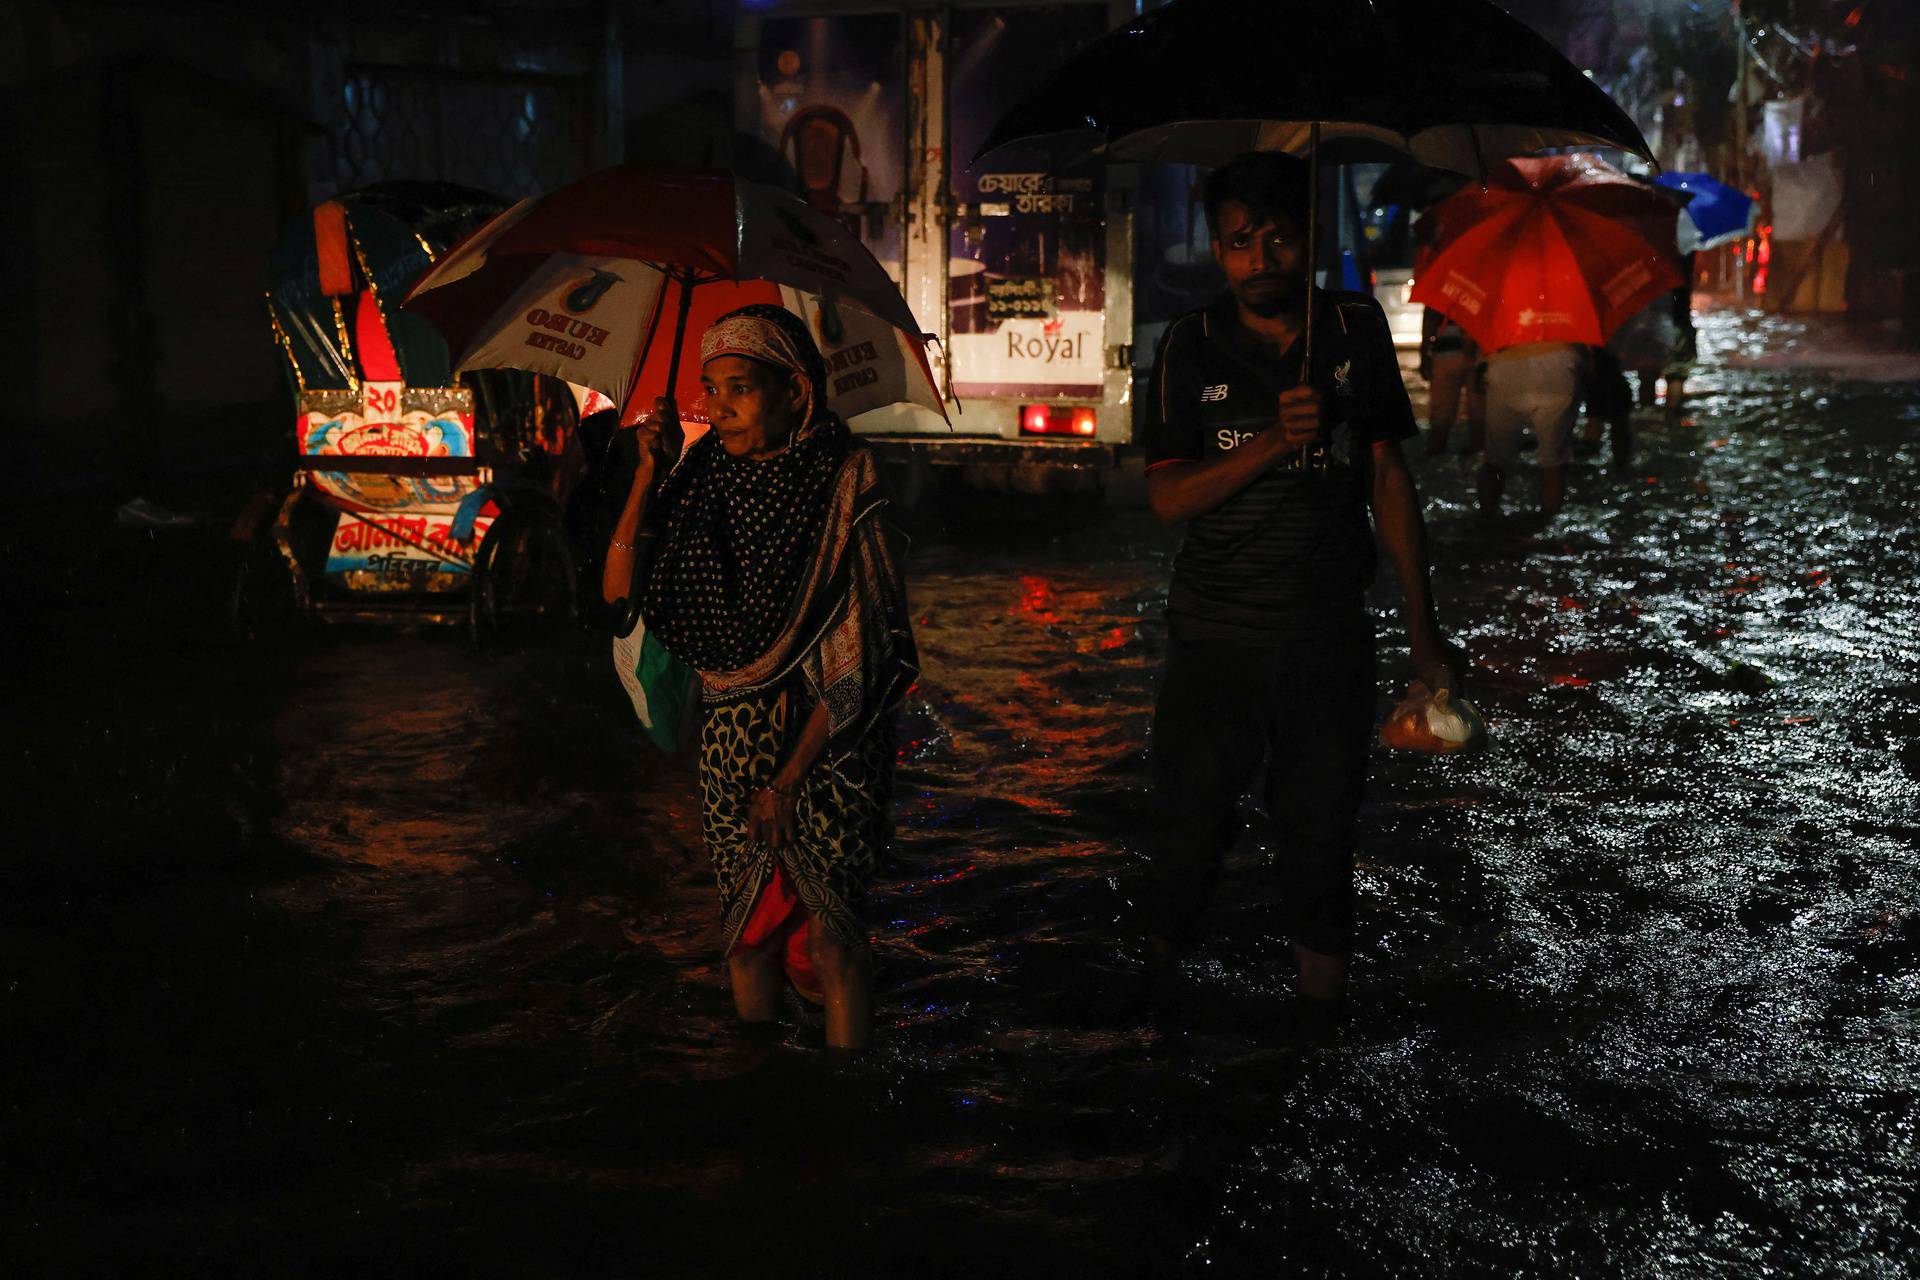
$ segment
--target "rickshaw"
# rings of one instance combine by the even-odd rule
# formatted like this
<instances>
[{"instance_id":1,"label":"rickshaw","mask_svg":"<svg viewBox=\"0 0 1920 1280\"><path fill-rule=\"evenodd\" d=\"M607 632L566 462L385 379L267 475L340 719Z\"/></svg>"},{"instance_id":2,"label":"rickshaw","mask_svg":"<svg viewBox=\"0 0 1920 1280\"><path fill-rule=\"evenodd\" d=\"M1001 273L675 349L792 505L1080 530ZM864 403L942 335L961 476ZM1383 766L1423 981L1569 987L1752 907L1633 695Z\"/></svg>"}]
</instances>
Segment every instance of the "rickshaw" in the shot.
<instances>
[{"instance_id":1,"label":"rickshaw","mask_svg":"<svg viewBox=\"0 0 1920 1280\"><path fill-rule=\"evenodd\" d=\"M574 616L578 606L576 565L567 534L567 500L586 469L577 431L585 390L552 378L506 369L453 375L446 343L427 322L399 308L411 284L444 252L505 205L486 193L442 183L388 182L329 200L289 232L273 252L268 315L294 397L293 476L288 492L257 494L233 530L248 545L231 601L238 632L254 637L304 616L329 621L466 625L478 643L518 620Z\"/></svg>"}]
</instances>

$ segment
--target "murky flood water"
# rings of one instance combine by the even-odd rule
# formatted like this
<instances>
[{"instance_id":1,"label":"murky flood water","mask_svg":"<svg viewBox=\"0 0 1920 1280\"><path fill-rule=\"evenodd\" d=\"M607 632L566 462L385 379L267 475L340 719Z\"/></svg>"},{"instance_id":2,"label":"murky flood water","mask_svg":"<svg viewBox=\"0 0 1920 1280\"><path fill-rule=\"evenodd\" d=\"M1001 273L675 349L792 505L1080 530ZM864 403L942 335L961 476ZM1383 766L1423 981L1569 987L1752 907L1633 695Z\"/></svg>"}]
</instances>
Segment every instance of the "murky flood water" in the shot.
<instances>
[{"instance_id":1,"label":"murky flood water","mask_svg":"<svg viewBox=\"0 0 1920 1280\"><path fill-rule=\"evenodd\" d=\"M1469 690L1493 726L1490 752L1446 761L1379 754L1364 824L1354 1016L1329 1043L1297 1035L1259 824L1234 857L1206 945L1174 1002L1151 995L1113 883L1138 814L1172 537L1139 511L998 498L951 504L917 542L910 568L925 669L904 724L896 866L877 896L880 1050L864 1068L829 1070L807 1028L767 1061L735 1054L690 770L641 746L599 643L581 639L481 656L453 637L334 632L284 652L215 644L189 554L125 537L69 569L62 601L18 623L42 657L13 695L1 991L5 1249L29 1273L632 1275L1462 1274L1902 1275L1920 1242L1909 1215L1920 1181L1920 613L1911 596L1920 546L1920 385L1854 382L1750 363L1783 341L1780 323L1713 314L1684 419L1642 414L1639 456L1624 477L1583 456L1559 520L1479 519L1468 458L1419 459L1443 616L1477 663ZM1392 594L1382 581L1383 675L1402 676Z\"/></svg>"}]
</instances>

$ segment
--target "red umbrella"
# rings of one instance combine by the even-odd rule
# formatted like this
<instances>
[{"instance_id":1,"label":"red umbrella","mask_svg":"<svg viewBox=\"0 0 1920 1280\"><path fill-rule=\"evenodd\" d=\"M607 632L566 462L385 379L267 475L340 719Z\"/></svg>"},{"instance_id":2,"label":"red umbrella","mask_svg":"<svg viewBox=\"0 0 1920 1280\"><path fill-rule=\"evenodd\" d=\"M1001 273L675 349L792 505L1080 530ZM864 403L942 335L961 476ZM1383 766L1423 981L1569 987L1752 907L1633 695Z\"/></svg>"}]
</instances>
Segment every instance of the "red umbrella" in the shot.
<instances>
[{"instance_id":1,"label":"red umbrella","mask_svg":"<svg viewBox=\"0 0 1920 1280\"><path fill-rule=\"evenodd\" d=\"M657 171L622 166L605 170L506 210L447 253L414 287L405 305L431 319L450 343L456 368L515 367L557 376L608 395L629 423L659 395L675 394L689 423L703 423L698 361L681 358L688 340L725 311L749 302L779 302L806 319L829 366L828 402L846 418L892 405L946 417L924 353L924 336L893 281L865 247L834 218L779 190L711 170Z\"/></svg>"},{"instance_id":2,"label":"red umbrella","mask_svg":"<svg viewBox=\"0 0 1920 1280\"><path fill-rule=\"evenodd\" d=\"M1683 271L1674 251L1677 204L1592 157L1567 155L1507 160L1492 171L1485 186L1470 185L1434 208L1428 216L1438 219L1437 249L1419 272L1410 297L1454 319L1487 351L1538 341L1600 345L1649 302L1683 282Z\"/></svg>"}]
</instances>

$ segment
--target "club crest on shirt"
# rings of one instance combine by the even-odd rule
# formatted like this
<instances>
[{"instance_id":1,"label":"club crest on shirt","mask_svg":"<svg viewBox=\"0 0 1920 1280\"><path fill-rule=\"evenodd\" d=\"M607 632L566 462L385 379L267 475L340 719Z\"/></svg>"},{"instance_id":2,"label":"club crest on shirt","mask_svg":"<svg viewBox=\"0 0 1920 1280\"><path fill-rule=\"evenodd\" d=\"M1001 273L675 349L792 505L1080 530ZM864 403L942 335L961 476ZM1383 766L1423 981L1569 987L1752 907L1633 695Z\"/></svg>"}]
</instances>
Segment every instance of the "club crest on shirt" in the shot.
<instances>
[{"instance_id":1,"label":"club crest on shirt","mask_svg":"<svg viewBox=\"0 0 1920 1280\"><path fill-rule=\"evenodd\" d=\"M1228 383L1202 387L1199 398L1202 403L1220 402L1226 400L1229 390Z\"/></svg>"},{"instance_id":2,"label":"club crest on shirt","mask_svg":"<svg viewBox=\"0 0 1920 1280\"><path fill-rule=\"evenodd\" d=\"M1350 358L1335 367L1333 371L1336 393L1344 395L1352 395L1351 378L1352 360Z\"/></svg>"}]
</instances>

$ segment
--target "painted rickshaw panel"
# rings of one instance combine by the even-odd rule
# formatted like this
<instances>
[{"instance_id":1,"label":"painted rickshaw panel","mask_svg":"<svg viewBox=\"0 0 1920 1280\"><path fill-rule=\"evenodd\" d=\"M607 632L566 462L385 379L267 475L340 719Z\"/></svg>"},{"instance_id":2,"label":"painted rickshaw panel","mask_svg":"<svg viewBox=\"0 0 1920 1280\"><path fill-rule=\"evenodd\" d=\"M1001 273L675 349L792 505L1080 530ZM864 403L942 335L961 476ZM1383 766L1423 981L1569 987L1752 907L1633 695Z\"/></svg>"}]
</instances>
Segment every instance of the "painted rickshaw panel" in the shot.
<instances>
[{"instance_id":1,"label":"painted rickshaw panel","mask_svg":"<svg viewBox=\"0 0 1920 1280\"><path fill-rule=\"evenodd\" d=\"M296 389L295 443L307 484L335 513L321 573L329 585L352 596L447 595L467 589L476 553L500 510L481 490L493 462L506 468L544 454L547 486L558 501L580 471L572 402L562 406L549 381L514 372L471 376L456 385L445 343L429 323L397 309L408 288L448 247L504 205L482 193L437 184L393 183L340 198L351 258L345 267L358 287L350 294L326 293L329 266L337 289L342 263L327 264L314 224L297 227L274 253L278 286L269 299L273 325ZM498 437L509 425L479 410L482 402L517 409L517 459ZM362 465L336 471L306 460L349 457ZM393 471L368 468L368 461L392 458ZM423 460L443 464L423 474Z\"/></svg>"}]
</instances>

